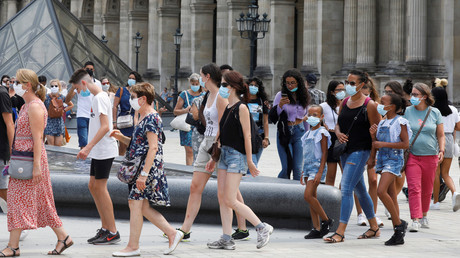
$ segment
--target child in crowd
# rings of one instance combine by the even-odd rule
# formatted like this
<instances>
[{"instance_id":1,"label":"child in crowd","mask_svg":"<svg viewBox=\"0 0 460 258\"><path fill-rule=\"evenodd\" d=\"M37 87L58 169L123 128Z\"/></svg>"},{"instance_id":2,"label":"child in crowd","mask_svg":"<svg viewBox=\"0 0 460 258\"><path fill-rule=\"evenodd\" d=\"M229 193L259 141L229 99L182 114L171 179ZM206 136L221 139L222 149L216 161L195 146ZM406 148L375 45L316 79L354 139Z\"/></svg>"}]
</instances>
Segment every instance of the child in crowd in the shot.
<instances>
[{"instance_id":1,"label":"child in crowd","mask_svg":"<svg viewBox=\"0 0 460 258\"><path fill-rule=\"evenodd\" d=\"M406 119L396 114L405 107L405 100L399 95L390 93L381 98L381 104L378 104L377 110L385 119L380 121L378 126L375 124L371 126L370 131L373 141L373 146L370 159L367 167L373 167L375 164L375 156L378 149L377 160L376 173L380 173L381 177L377 190L378 196L385 206L391 215L391 218L394 229L394 234L389 240L385 242L385 245L399 245L404 244L404 238L408 223L400 219L399 214L399 208L397 200L397 193L393 183L397 177L401 177L401 172L404 162L404 153L403 149L409 148L409 140L412 134L409 123Z\"/></svg>"},{"instance_id":2,"label":"child in crowd","mask_svg":"<svg viewBox=\"0 0 460 258\"><path fill-rule=\"evenodd\" d=\"M319 183L324 181L325 179L327 168L326 164L328 149L331 144L330 135L326 128L321 124L324 117L322 107L318 105L311 105L308 110L308 117L307 121L311 127L309 131L303 135L301 139L302 143L304 162L302 175L300 181L302 185L306 185L304 196L305 200L309 203L313 227L310 233L305 236L305 239L310 239L321 238L328 233L333 221L326 214L316 196ZM322 221L320 224L320 217Z\"/></svg>"}]
</instances>

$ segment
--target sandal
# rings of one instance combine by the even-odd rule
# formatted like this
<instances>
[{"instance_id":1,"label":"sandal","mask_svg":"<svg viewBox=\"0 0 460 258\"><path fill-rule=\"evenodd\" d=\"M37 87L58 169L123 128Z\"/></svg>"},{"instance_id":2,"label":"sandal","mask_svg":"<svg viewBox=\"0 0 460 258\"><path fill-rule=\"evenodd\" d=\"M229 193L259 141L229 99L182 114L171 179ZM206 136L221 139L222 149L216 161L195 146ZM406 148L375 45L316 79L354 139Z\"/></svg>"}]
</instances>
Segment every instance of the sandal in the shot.
<instances>
[{"instance_id":1,"label":"sandal","mask_svg":"<svg viewBox=\"0 0 460 258\"><path fill-rule=\"evenodd\" d=\"M359 236L358 239L365 239L376 238L380 236L378 235L377 237L377 233L379 233L379 228L378 228L375 230L374 230L370 228L366 231L366 232ZM373 232L373 235L366 235L367 231L368 233L369 231Z\"/></svg>"},{"instance_id":2,"label":"sandal","mask_svg":"<svg viewBox=\"0 0 460 258\"><path fill-rule=\"evenodd\" d=\"M324 241L328 242L329 243L335 243L344 242L344 237L345 239L344 235L342 235L338 233L337 234L336 232L331 235L325 238L324 237ZM340 240L336 240L335 238L332 237L336 236L336 235L340 237Z\"/></svg>"},{"instance_id":3,"label":"sandal","mask_svg":"<svg viewBox=\"0 0 460 258\"><path fill-rule=\"evenodd\" d=\"M0 252L0 257L11 257L20 256L20 252L19 254L16 254L17 251L19 251L19 247L15 248L13 248L9 246L8 246L4 249L9 249L13 252L12 255L6 255L2 252Z\"/></svg>"},{"instance_id":4,"label":"sandal","mask_svg":"<svg viewBox=\"0 0 460 258\"><path fill-rule=\"evenodd\" d=\"M62 247L60 251L57 251L57 249L51 250L53 251L48 252L48 255L59 255L68 248L74 244L72 240L71 242L67 244L66 241L68 240L69 236L68 234L67 237L63 240L58 240L58 244L59 242L63 243L64 247Z\"/></svg>"}]
</instances>

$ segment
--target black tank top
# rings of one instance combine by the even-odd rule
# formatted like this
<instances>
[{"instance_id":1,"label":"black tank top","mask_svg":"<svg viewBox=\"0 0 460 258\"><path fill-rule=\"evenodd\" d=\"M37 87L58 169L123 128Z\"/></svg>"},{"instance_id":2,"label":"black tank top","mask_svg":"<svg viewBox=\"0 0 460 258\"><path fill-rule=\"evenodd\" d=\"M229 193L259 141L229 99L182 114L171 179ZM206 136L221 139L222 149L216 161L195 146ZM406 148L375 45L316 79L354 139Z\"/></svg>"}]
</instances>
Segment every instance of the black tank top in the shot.
<instances>
[{"instance_id":1,"label":"black tank top","mask_svg":"<svg viewBox=\"0 0 460 258\"><path fill-rule=\"evenodd\" d=\"M238 117L240 102L229 108L228 105L225 110L220 121L219 127L220 133L220 142L222 146L228 146L233 148L240 152L240 153L245 154L244 138L240 137L241 125Z\"/></svg>"},{"instance_id":2,"label":"black tank top","mask_svg":"<svg viewBox=\"0 0 460 258\"><path fill-rule=\"evenodd\" d=\"M347 153L351 153L355 151L362 150L371 150L372 146L372 139L369 131L370 127L370 123L367 114L367 108L366 110L367 104L365 100L364 104L364 108L361 106L351 109L345 103L342 108L340 115L339 113L338 121L341 132L345 134L347 133L353 121L355 116L359 113L355 122L348 136Z\"/></svg>"}]
</instances>

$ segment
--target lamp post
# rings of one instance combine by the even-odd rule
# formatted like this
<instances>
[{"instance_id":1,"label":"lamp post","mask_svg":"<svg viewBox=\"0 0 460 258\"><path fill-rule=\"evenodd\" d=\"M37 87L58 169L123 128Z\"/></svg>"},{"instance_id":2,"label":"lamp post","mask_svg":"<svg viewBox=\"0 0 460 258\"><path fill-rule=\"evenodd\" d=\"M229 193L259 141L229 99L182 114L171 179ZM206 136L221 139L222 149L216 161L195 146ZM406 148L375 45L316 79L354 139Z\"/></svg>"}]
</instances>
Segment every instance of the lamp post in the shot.
<instances>
[{"instance_id":1,"label":"lamp post","mask_svg":"<svg viewBox=\"0 0 460 258\"><path fill-rule=\"evenodd\" d=\"M102 35L101 38L101 40L100 40L102 43L107 44L108 42L108 40L107 40L105 35Z\"/></svg>"},{"instance_id":2,"label":"lamp post","mask_svg":"<svg viewBox=\"0 0 460 258\"><path fill-rule=\"evenodd\" d=\"M141 39L142 41L143 37L141 37L139 32L137 32L135 37L132 38L135 40L136 56L136 72L138 72L138 61L139 49L141 45Z\"/></svg>"},{"instance_id":3,"label":"lamp post","mask_svg":"<svg viewBox=\"0 0 460 258\"><path fill-rule=\"evenodd\" d=\"M181 39L183 35L180 31L180 28L178 28L177 27L176 32L174 35L174 44L176 47L176 54L175 73L175 82L173 98L173 109L176 105L178 96L178 77L179 65L180 51Z\"/></svg>"},{"instance_id":4,"label":"lamp post","mask_svg":"<svg viewBox=\"0 0 460 258\"><path fill-rule=\"evenodd\" d=\"M268 16L265 12L262 16L262 19L259 18L258 9L259 8L256 4L256 1L252 1L251 5L249 7L249 11L245 17L244 13L240 13L240 18L236 19L237 24L237 28L240 33L241 38L250 40L250 76L252 79L255 66L254 60L255 58L255 49L256 43L258 39L263 39L268 31L270 22L271 20L266 18ZM258 33L262 33L263 34L259 37Z\"/></svg>"}]
</instances>

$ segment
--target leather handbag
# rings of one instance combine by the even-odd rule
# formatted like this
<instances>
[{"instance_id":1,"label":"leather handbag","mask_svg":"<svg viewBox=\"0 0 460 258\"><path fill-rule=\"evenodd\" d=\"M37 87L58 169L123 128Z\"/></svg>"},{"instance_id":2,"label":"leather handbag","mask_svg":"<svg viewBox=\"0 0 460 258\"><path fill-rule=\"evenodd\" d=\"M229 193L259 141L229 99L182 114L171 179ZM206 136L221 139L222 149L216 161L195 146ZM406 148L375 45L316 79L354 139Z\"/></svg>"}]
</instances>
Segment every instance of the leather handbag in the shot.
<instances>
[{"instance_id":1,"label":"leather handbag","mask_svg":"<svg viewBox=\"0 0 460 258\"><path fill-rule=\"evenodd\" d=\"M146 155L139 156L133 159L128 159L128 156L126 155L117 174L118 179L122 182L128 184L133 184L137 179L139 175L141 170L141 166L146 157Z\"/></svg>"},{"instance_id":2,"label":"leather handbag","mask_svg":"<svg viewBox=\"0 0 460 258\"><path fill-rule=\"evenodd\" d=\"M401 172L405 171L410 152L411 149L418 137L421 132L430 113L432 108L430 106L428 111L418 131L408 149L404 150L404 163L402 167Z\"/></svg>"},{"instance_id":3,"label":"leather handbag","mask_svg":"<svg viewBox=\"0 0 460 258\"><path fill-rule=\"evenodd\" d=\"M121 115L117 117L117 122L116 120L117 128L120 129L129 128L134 126L134 120L132 114L131 116L132 109L131 107L127 115ZM124 87L120 88L120 100L123 94L123 88Z\"/></svg>"},{"instance_id":4,"label":"leather handbag","mask_svg":"<svg viewBox=\"0 0 460 258\"><path fill-rule=\"evenodd\" d=\"M191 126L186 121L188 113L187 113L176 116L170 123L170 126L176 129L183 131L188 132L191 130ZM186 100L189 107L190 105L187 92L185 92Z\"/></svg>"},{"instance_id":5,"label":"leather handbag","mask_svg":"<svg viewBox=\"0 0 460 258\"><path fill-rule=\"evenodd\" d=\"M29 151L21 151L15 150L15 138L14 138L8 171L8 173L12 178L25 180L33 178L33 169L34 157L34 153Z\"/></svg>"}]
</instances>

